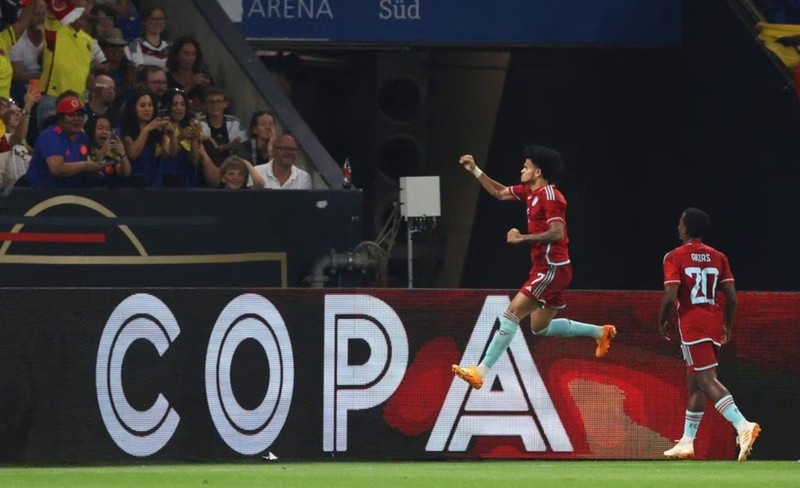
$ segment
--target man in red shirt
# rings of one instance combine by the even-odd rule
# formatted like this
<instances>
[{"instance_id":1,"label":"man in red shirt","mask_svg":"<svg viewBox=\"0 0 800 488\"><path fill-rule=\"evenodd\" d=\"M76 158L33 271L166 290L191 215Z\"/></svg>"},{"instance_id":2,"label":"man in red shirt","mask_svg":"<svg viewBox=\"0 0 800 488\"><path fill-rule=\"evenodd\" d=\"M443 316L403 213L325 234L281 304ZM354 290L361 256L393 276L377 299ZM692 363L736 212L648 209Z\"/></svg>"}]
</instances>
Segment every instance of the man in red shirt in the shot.
<instances>
[{"instance_id":1,"label":"man in red shirt","mask_svg":"<svg viewBox=\"0 0 800 488\"><path fill-rule=\"evenodd\" d=\"M567 203L565 198L552 182L562 170L562 159L558 152L548 147L531 145L524 149L524 162L521 170L520 184L508 187L490 178L477 167L471 154L462 156L459 161L466 170L471 172L487 192L499 200L514 200L525 204L527 212L527 233L523 234L516 227L507 232L508 244L524 244L530 246L532 267L528 279L513 299L500 320L500 327L493 337L482 361L478 366L463 367L454 364L451 371L477 389L481 388L485 375L509 346L523 317L530 316L532 333L543 336L595 338L597 345L595 354L598 358L606 355L617 330L613 325L597 326L563 318L553 319L558 311L567 307L562 293L571 281L572 273L567 245L569 241L565 215Z\"/></svg>"},{"instance_id":2,"label":"man in red shirt","mask_svg":"<svg viewBox=\"0 0 800 488\"><path fill-rule=\"evenodd\" d=\"M694 457L693 442L704 412L706 398L714 403L716 408L738 431L737 443L740 447L738 462L746 460L761 429L757 423L747 421L738 409L730 393L717 378L716 370L718 349L730 340L737 306L737 298L733 277L727 257L721 252L703 243L702 239L710 226L709 216L702 210L688 207L680 217L678 228L679 237L683 244L665 255L663 264L664 274L664 293L661 303L658 325L660 334L667 340L671 340L667 331L668 317L676 304L682 352L687 366L687 389L689 393L683 436L674 447L664 452L665 457L684 459ZM717 285L721 288L726 300L724 318L716 299Z\"/></svg>"}]
</instances>

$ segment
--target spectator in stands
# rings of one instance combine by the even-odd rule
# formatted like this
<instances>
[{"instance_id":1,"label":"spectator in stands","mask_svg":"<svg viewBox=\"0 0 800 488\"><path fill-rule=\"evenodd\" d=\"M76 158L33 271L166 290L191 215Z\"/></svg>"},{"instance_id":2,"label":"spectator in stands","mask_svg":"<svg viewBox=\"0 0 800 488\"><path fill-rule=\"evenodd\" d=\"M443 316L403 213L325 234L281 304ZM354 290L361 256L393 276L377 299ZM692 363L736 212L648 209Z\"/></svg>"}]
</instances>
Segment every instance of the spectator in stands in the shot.
<instances>
[{"instance_id":1,"label":"spectator in stands","mask_svg":"<svg viewBox=\"0 0 800 488\"><path fill-rule=\"evenodd\" d=\"M37 119L40 127L44 127L49 119L56 111L56 100L63 92L70 91L81 94L85 91L91 67L93 38L84 30L73 23L81 16L75 15L78 9L63 9L55 12L49 7L45 20L45 40L42 59L42 97L39 103ZM85 4L85 0L73 0L74 5L82 9Z\"/></svg>"},{"instance_id":2,"label":"spectator in stands","mask_svg":"<svg viewBox=\"0 0 800 488\"><path fill-rule=\"evenodd\" d=\"M110 1L104 2L112 8L115 14L114 23L115 27L121 30L123 37L127 40L132 40L139 36L142 31L142 25L140 21L138 12L134 4L129 0L115 0L112 2Z\"/></svg>"},{"instance_id":3,"label":"spectator in stands","mask_svg":"<svg viewBox=\"0 0 800 488\"><path fill-rule=\"evenodd\" d=\"M33 85L29 85L28 89L24 95L24 106L20 108L13 99L5 99L1 102L3 114L1 114L5 132L4 137L7 139L11 146L25 142L25 137L27 133L31 112L34 106L39 100L41 96L39 89Z\"/></svg>"},{"instance_id":4,"label":"spectator in stands","mask_svg":"<svg viewBox=\"0 0 800 488\"><path fill-rule=\"evenodd\" d=\"M86 107L88 115L87 128L92 120L98 116L103 115L108 116L115 125L119 119L119 115L118 111L113 105L116 95L116 85L114 79L104 74L100 74L94 77L93 84L89 94L89 98Z\"/></svg>"},{"instance_id":5,"label":"spectator in stands","mask_svg":"<svg viewBox=\"0 0 800 488\"><path fill-rule=\"evenodd\" d=\"M28 83L31 79L40 77L42 68L40 60L44 35L44 30L43 26L47 7L44 0L35 0L31 22L9 51L9 55L13 68L12 97L19 99L23 97Z\"/></svg>"},{"instance_id":6,"label":"spectator in stands","mask_svg":"<svg viewBox=\"0 0 800 488\"><path fill-rule=\"evenodd\" d=\"M167 64L169 88L183 88L190 100L192 108L196 109L201 108L206 97L204 91L206 87L212 84L210 76L203 71L203 58L199 43L191 36L182 36L175 40L170 49Z\"/></svg>"},{"instance_id":7,"label":"spectator in stands","mask_svg":"<svg viewBox=\"0 0 800 488\"><path fill-rule=\"evenodd\" d=\"M205 119L202 125L203 134L207 139L205 144L206 150L216 165L220 165L227 157L235 154L242 142L247 141L247 135L241 125L240 121L235 116L224 113L228 105L225 95L221 90L212 87L207 90L207 97L205 101Z\"/></svg>"},{"instance_id":8,"label":"spectator in stands","mask_svg":"<svg viewBox=\"0 0 800 488\"><path fill-rule=\"evenodd\" d=\"M154 65L165 68L167 59L169 52L169 42L162 37L166 27L166 13L161 7L155 6L147 9L143 12L144 26L144 32L142 37L138 37L131 42L128 47L128 54L131 61L138 65Z\"/></svg>"},{"instance_id":9,"label":"spectator in stands","mask_svg":"<svg viewBox=\"0 0 800 488\"><path fill-rule=\"evenodd\" d=\"M162 163L164 155L175 156L177 152L177 140L173 137L174 128L168 118L157 118L157 108L153 100L153 95L147 92L142 92L129 100L125 108L122 131L122 138L126 152L131 160L132 168L131 176L134 180L134 184L148 186L161 186L163 179L163 168Z\"/></svg>"},{"instance_id":10,"label":"spectator in stands","mask_svg":"<svg viewBox=\"0 0 800 488\"><path fill-rule=\"evenodd\" d=\"M11 95L11 88L13 76L13 69L11 60L9 56L9 51L12 47L27 29L32 20L35 6L35 2L29 2L22 11L18 19L11 25L7 27L0 32L0 97L8 99Z\"/></svg>"},{"instance_id":11,"label":"spectator in stands","mask_svg":"<svg viewBox=\"0 0 800 488\"><path fill-rule=\"evenodd\" d=\"M152 65L145 65L140 68L139 81L142 89L148 91L154 95L157 101L160 101L168 89L167 73L163 68Z\"/></svg>"},{"instance_id":12,"label":"spectator in stands","mask_svg":"<svg viewBox=\"0 0 800 488\"><path fill-rule=\"evenodd\" d=\"M99 174L99 183L110 186L115 186L123 183L124 179L130 176L132 170L130 161L125 151L125 147L118 135L113 132L113 122L106 114L99 114L85 126L90 140L90 155L93 161L99 162L103 169Z\"/></svg>"},{"instance_id":13,"label":"spectator in stands","mask_svg":"<svg viewBox=\"0 0 800 488\"><path fill-rule=\"evenodd\" d=\"M27 184L37 187L58 188L88 187L92 176L101 171L101 166L89 157L89 139L84 130L85 110L78 94L73 91L66 91L57 98L55 111L57 123L42 131L34 146L34 150L26 176Z\"/></svg>"},{"instance_id":14,"label":"spectator in stands","mask_svg":"<svg viewBox=\"0 0 800 488\"><path fill-rule=\"evenodd\" d=\"M13 186L14 182L27 171L27 165L30 158L31 149L25 138L27 133L32 108L39 98L39 91L34 87L30 87L24 96L24 105L22 109L11 99L0 101L0 117L5 127L5 133L0 139L0 180L2 180L2 186Z\"/></svg>"},{"instance_id":15,"label":"spectator in stands","mask_svg":"<svg viewBox=\"0 0 800 488\"><path fill-rule=\"evenodd\" d=\"M188 109L188 100L183 92L178 89L168 90L163 98L161 105L167 109L167 113L175 131L174 136L178 141L178 153L174 156L164 158L164 171L163 186L168 187L196 187L198 182L198 173L197 166L200 161L201 130L199 122L192 117Z\"/></svg>"},{"instance_id":16,"label":"spectator in stands","mask_svg":"<svg viewBox=\"0 0 800 488\"><path fill-rule=\"evenodd\" d=\"M248 174L253 183L250 187L254 189L264 188L265 183L263 177L254 168L250 162L237 156L229 156L222 164L219 169L220 173L220 188L232 190L237 190L249 188L245 184L248 180Z\"/></svg>"},{"instance_id":17,"label":"spectator in stands","mask_svg":"<svg viewBox=\"0 0 800 488\"><path fill-rule=\"evenodd\" d=\"M274 148L274 159L268 163L256 166L255 170L264 178L265 182L264 187L268 189L312 189L312 181L309 173L295 166L295 162L298 154L298 146L294 137L285 133L277 139Z\"/></svg>"},{"instance_id":18,"label":"spectator in stands","mask_svg":"<svg viewBox=\"0 0 800 488\"><path fill-rule=\"evenodd\" d=\"M249 127L250 131L250 139L249 144L244 144L240 146L239 155L251 161L256 165L262 165L267 163L272 159L273 153L273 145L275 138L275 123L273 115L269 112L260 109L252 114Z\"/></svg>"},{"instance_id":19,"label":"spectator in stands","mask_svg":"<svg viewBox=\"0 0 800 488\"><path fill-rule=\"evenodd\" d=\"M100 39L106 36L107 31L114 28L114 21L115 13L108 5L98 4L91 9L92 30L91 35L96 39Z\"/></svg>"},{"instance_id":20,"label":"spectator in stands","mask_svg":"<svg viewBox=\"0 0 800 488\"><path fill-rule=\"evenodd\" d=\"M109 29L103 38L99 39L99 43L105 55L106 61L103 72L113 79L116 88L115 92L125 93L126 89L131 86L136 73L136 65L131 62L125 55L125 50L128 43L123 37L121 31L116 28Z\"/></svg>"}]
</instances>

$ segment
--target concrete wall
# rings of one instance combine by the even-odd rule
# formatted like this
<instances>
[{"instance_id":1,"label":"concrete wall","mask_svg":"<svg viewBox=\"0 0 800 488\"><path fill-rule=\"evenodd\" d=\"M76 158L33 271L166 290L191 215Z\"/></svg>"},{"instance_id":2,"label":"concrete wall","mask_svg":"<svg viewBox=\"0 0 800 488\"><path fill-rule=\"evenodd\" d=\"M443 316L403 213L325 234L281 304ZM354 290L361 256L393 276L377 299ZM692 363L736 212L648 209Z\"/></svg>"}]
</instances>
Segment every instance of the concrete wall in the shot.
<instances>
[{"instance_id":1,"label":"concrete wall","mask_svg":"<svg viewBox=\"0 0 800 488\"><path fill-rule=\"evenodd\" d=\"M510 57L508 52L449 51L445 52L432 52L430 60L430 75L431 81L429 95L428 164L432 171L440 176L442 215L440 231L445 235L443 267L438 274L437 287L459 287L474 220L477 201L481 188L473 176L462 169L457 159L463 154L472 154L480 167L485 167Z\"/></svg>"}]
</instances>

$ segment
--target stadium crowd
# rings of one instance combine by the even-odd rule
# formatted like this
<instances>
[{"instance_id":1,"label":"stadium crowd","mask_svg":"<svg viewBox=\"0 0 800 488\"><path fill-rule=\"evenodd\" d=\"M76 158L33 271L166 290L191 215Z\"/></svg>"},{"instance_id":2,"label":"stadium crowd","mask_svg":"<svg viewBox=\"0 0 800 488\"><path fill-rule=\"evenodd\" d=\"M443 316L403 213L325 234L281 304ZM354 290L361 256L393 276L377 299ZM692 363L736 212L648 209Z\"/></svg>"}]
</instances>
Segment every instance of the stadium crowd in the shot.
<instances>
[{"instance_id":1,"label":"stadium crowd","mask_svg":"<svg viewBox=\"0 0 800 488\"><path fill-rule=\"evenodd\" d=\"M0 35L0 186L63 188L125 186L147 187L253 189L312 189L311 175L295 165L299 149L296 141L290 134L277 135L274 115L264 110L255 111L246 127L228 111L230 101L205 68L200 40L190 36L168 37L166 11L158 5L144 8L132 0L19 0L3 10L3 26Z\"/></svg>"}]
</instances>

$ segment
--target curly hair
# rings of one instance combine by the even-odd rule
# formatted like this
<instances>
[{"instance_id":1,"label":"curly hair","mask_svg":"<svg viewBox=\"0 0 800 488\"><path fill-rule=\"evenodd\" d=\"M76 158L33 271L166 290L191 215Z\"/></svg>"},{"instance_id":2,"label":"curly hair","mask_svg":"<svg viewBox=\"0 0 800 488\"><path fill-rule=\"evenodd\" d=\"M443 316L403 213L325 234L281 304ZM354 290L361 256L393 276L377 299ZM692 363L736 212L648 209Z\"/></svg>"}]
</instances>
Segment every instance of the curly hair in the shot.
<instances>
[{"instance_id":1,"label":"curly hair","mask_svg":"<svg viewBox=\"0 0 800 488\"><path fill-rule=\"evenodd\" d=\"M545 146L535 145L529 145L524 148L523 153L525 159L530 159L537 167L541 169L542 173L544 179L551 181L557 178L563 173L564 167L561 156L558 151Z\"/></svg>"}]
</instances>

